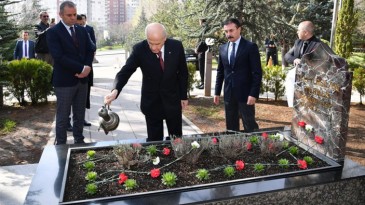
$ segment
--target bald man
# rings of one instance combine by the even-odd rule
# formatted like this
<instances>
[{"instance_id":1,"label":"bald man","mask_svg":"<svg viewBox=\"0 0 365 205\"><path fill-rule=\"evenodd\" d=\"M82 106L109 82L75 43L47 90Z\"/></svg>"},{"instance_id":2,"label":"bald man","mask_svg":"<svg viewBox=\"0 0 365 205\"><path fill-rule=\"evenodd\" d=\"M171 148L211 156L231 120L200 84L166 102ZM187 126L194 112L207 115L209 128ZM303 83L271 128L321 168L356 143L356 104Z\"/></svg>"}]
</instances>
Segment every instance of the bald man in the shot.
<instances>
[{"instance_id":1,"label":"bald man","mask_svg":"<svg viewBox=\"0 0 365 205\"><path fill-rule=\"evenodd\" d=\"M188 105L187 95L188 73L183 46L181 42L173 39L168 39L166 29L162 24L156 23L151 23L145 29L146 39L134 45L132 52L125 64L117 74L115 78L113 88L110 94L104 97L104 102L108 105L117 98L131 76L139 66L143 74L141 96L141 110L145 117L147 128L147 141L162 141L164 136L163 129L163 120L165 120L168 128L168 136L178 137L182 137L182 109Z\"/></svg>"},{"instance_id":2,"label":"bald man","mask_svg":"<svg viewBox=\"0 0 365 205\"><path fill-rule=\"evenodd\" d=\"M309 53L319 45L322 42L314 36L314 31L315 29L313 23L310 21L304 21L299 24L297 32L298 38L300 38L295 41L294 47L291 48L285 55L285 60L290 64L294 64L294 66L298 65L301 61L302 56L307 53Z\"/></svg>"}]
</instances>

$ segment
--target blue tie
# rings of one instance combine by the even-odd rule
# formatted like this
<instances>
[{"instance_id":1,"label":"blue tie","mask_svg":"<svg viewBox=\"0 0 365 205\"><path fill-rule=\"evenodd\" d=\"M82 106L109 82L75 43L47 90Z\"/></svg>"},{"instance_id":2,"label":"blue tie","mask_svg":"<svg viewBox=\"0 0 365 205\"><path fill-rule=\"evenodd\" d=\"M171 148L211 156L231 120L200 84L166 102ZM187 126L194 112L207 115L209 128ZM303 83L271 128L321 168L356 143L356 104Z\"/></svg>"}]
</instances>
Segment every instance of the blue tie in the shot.
<instances>
[{"instance_id":1,"label":"blue tie","mask_svg":"<svg viewBox=\"0 0 365 205\"><path fill-rule=\"evenodd\" d=\"M232 43L232 48L230 56L230 62L231 68L234 64L235 60L235 43Z\"/></svg>"}]
</instances>

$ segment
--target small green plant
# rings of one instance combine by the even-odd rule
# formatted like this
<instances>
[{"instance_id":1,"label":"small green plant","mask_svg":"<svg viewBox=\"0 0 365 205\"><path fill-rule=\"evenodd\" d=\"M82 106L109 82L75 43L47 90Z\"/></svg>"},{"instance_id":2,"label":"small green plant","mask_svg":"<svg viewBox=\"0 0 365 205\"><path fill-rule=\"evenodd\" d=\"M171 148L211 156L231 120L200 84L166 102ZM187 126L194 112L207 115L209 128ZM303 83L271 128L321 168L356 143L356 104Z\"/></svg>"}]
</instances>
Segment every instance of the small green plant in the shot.
<instances>
[{"instance_id":1,"label":"small green plant","mask_svg":"<svg viewBox=\"0 0 365 205\"><path fill-rule=\"evenodd\" d=\"M131 190L138 187L137 181L133 179L127 179L124 183L125 190Z\"/></svg>"},{"instance_id":2,"label":"small green plant","mask_svg":"<svg viewBox=\"0 0 365 205\"><path fill-rule=\"evenodd\" d=\"M280 167L284 168L288 168L289 166L289 161L286 159L280 159L278 162Z\"/></svg>"},{"instance_id":3,"label":"small green plant","mask_svg":"<svg viewBox=\"0 0 365 205\"><path fill-rule=\"evenodd\" d=\"M156 145L150 145L146 148L148 153L152 156L156 155L157 153L157 149Z\"/></svg>"},{"instance_id":4,"label":"small green plant","mask_svg":"<svg viewBox=\"0 0 365 205\"><path fill-rule=\"evenodd\" d=\"M87 159L93 159L95 157L96 151L94 150L88 150L87 153Z\"/></svg>"},{"instance_id":5,"label":"small green plant","mask_svg":"<svg viewBox=\"0 0 365 205\"><path fill-rule=\"evenodd\" d=\"M264 165L260 163L256 163L255 165L254 163L254 169L256 172L260 172L264 170Z\"/></svg>"},{"instance_id":6,"label":"small green plant","mask_svg":"<svg viewBox=\"0 0 365 205\"><path fill-rule=\"evenodd\" d=\"M287 149L289 146L289 142L287 141L283 141L282 143L283 149Z\"/></svg>"},{"instance_id":7,"label":"small green plant","mask_svg":"<svg viewBox=\"0 0 365 205\"><path fill-rule=\"evenodd\" d=\"M249 139L249 141L253 144L258 144L259 142L259 137L257 136L251 136Z\"/></svg>"},{"instance_id":8,"label":"small green plant","mask_svg":"<svg viewBox=\"0 0 365 205\"><path fill-rule=\"evenodd\" d=\"M92 161L88 161L83 164L84 168L85 168L89 171L90 171L95 168L95 163Z\"/></svg>"},{"instance_id":9,"label":"small green plant","mask_svg":"<svg viewBox=\"0 0 365 205\"><path fill-rule=\"evenodd\" d=\"M289 147L289 152L293 155L297 155L299 150L298 147L294 146L290 146L292 147Z\"/></svg>"},{"instance_id":10,"label":"small green plant","mask_svg":"<svg viewBox=\"0 0 365 205\"><path fill-rule=\"evenodd\" d=\"M90 183L86 185L86 187L85 192L90 195L92 195L96 194L97 190L97 185L94 183Z\"/></svg>"},{"instance_id":11,"label":"small green plant","mask_svg":"<svg viewBox=\"0 0 365 205\"><path fill-rule=\"evenodd\" d=\"M86 176L85 177L86 180L89 181L95 181L97 177L97 173L95 172L87 172Z\"/></svg>"},{"instance_id":12,"label":"small green plant","mask_svg":"<svg viewBox=\"0 0 365 205\"><path fill-rule=\"evenodd\" d=\"M9 119L3 119L5 120L0 120L0 129L1 133L8 133L12 131L16 126L16 122Z\"/></svg>"},{"instance_id":13,"label":"small green plant","mask_svg":"<svg viewBox=\"0 0 365 205\"><path fill-rule=\"evenodd\" d=\"M305 156L303 159L305 160L308 165L309 165L313 164L313 160L312 157L308 156Z\"/></svg>"},{"instance_id":14,"label":"small green plant","mask_svg":"<svg viewBox=\"0 0 365 205\"><path fill-rule=\"evenodd\" d=\"M197 178L202 181L205 180L209 179L210 175L208 171L209 170L203 169L199 169L196 175Z\"/></svg>"},{"instance_id":15,"label":"small green plant","mask_svg":"<svg viewBox=\"0 0 365 205\"><path fill-rule=\"evenodd\" d=\"M163 184L170 187L175 185L177 180L177 178L176 174L175 174L172 172L167 172L162 175L162 179L161 179Z\"/></svg>"},{"instance_id":16,"label":"small green plant","mask_svg":"<svg viewBox=\"0 0 365 205\"><path fill-rule=\"evenodd\" d=\"M224 173L227 177L231 177L234 176L235 172L235 169L231 166L229 166L224 169Z\"/></svg>"}]
</instances>

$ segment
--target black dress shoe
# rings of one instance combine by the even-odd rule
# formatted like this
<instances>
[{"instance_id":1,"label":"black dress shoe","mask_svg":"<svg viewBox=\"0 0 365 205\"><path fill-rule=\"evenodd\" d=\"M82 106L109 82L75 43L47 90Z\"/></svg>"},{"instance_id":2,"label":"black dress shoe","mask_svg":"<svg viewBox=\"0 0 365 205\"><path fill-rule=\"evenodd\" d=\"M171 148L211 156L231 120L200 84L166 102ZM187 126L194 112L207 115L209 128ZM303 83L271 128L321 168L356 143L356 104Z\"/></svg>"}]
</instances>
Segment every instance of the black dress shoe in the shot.
<instances>
[{"instance_id":1,"label":"black dress shoe","mask_svg":"<svg viewBox=\"0 0 365 205\"><path fill-rule=\"evenodd\" d=\"M204 89L204 84L202 84L198 87L196 88L200 89Z\"/></svg>"},{"instance_id":2,"label":"black dress shoe","mask_svg":"<svg viewBox=\"0 0 365 205\"><path fill-rule=\"evenodd\" d=\"M74 144L84 144L85 143L84 140L76 140L75 139Z\"/></svg>"},{"instance_id":3,"label":"black dress shoe","mask_svg":"<svg viewBox=\"0 0 365 205\"><path fill-rule=\"evenodd\" d=\"M91 126L91 123L85 120L84 121L84 126Z\"/></svg>"},{"instance_id":4,"label":"black dress shoe","mask_svg":"<svg viewBox=\"0 0 365 205\"><path fill-rule=\"evenodd\" d=\"M68 133L69 132L72 132L73 130L72 124L71 126L70 124L67 128Z\"/></svg>"}]
</instances>

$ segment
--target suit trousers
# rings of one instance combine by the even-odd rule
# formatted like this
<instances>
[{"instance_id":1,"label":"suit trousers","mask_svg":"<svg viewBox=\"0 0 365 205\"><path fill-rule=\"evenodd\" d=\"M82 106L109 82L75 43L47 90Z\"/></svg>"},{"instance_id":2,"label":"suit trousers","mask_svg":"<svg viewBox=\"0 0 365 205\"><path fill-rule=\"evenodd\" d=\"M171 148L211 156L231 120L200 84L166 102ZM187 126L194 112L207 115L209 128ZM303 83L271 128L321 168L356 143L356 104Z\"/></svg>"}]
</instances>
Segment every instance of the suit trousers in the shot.
<instances>
[{"instance_id":1,"label":"suit trousers","mask_svg":"<svg viewBox=\"0 0 365 205\"><path fill-rule=\"evenodd\" d=\"M86 99L87 95L88 84L79 82L74 86L70 87L56 87L54 88L57 99L56 124L56 144L65 144L67 140L67 130L69 121L69 117L71 110L72 106L73 120L73 136L76 143L84 139L83 132L85 112Z\"/></svg>"},{"instance_id":2,"label":"suit trousers","mask_svg":"<svg viewBox=\"0 0 365 205\"><path fill-rule=\"evenodd\" d=\"M164 136L163 129L163 119L161 118L156 118L152 116L145 116L147 127L147 135L148 133L147 141L162 141ZM182 116L181 114L179 115L174 117L168 118L165 119L168 130L168 134L169 136L180 137L182 136Z\"/></svg>"},{"instance_id":3,"label":"suit trousers","mask_svg":"<svg viewBox=\"0 0 365 205\"><path fill-rule=\"evenodd\" d=\"M198 54L198 63L200 76L201 80L201 84L204 84L205 80L204 77L205 79L205 52L203 53Z\"/></svg>"},{"instance_id":4,"label":"suit trousers","mask_svg":"<svg viewBox=\"0 0 365 205\"><path fill-rule=\"evenodd\" d=\"M238 101L234 95L232 93L230 100L227 102L225 102L225 108L226 126L227 130L239 131L239 117L243 118L242 119L244 130L246 132L252 132L258 129L259 129L258 125L255 120L255 105L247 105L247 103L246 102L242 103Z\"/></svg>"}]
</instances>

